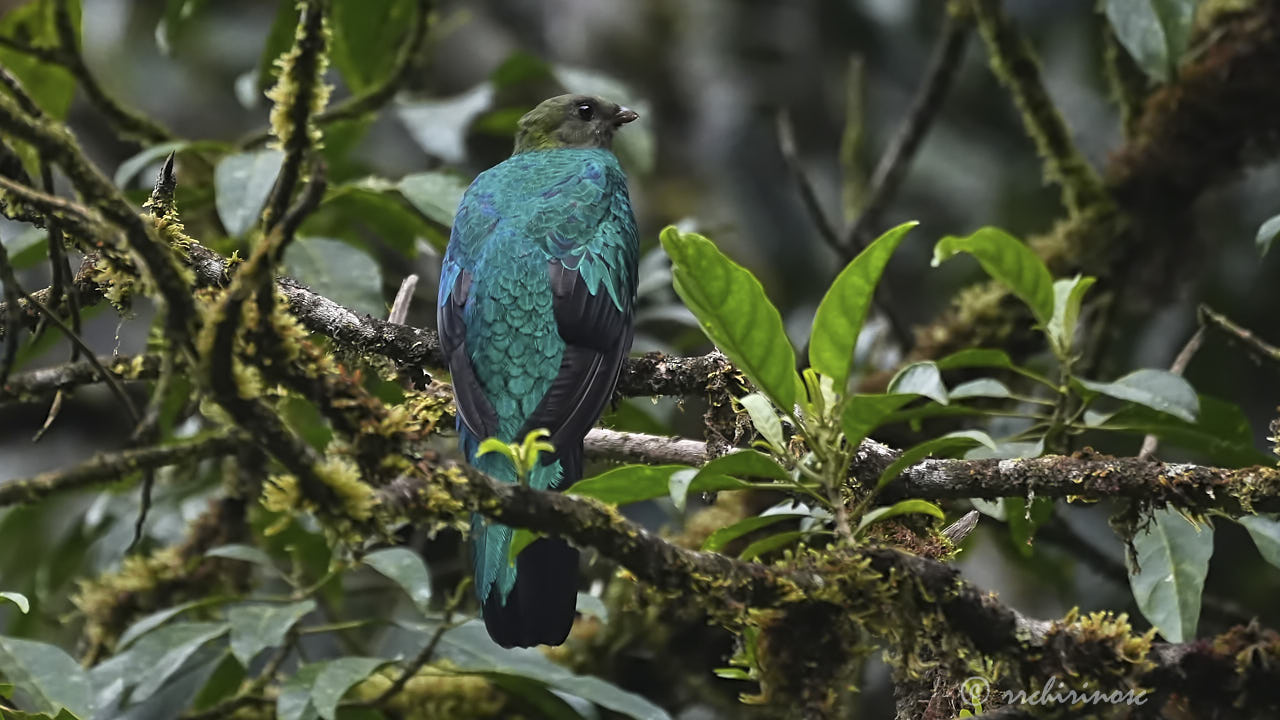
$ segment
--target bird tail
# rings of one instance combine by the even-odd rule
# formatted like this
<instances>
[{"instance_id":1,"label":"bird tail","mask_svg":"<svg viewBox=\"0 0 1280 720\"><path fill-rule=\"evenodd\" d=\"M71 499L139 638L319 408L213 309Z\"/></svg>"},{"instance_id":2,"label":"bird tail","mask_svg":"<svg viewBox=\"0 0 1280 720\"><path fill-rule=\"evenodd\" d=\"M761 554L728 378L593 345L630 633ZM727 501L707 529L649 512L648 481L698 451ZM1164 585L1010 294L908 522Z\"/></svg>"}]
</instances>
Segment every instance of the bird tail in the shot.
<instances>
[{"instance_id":1,"label":"bird tail","mask_svg":"<svg viewBox=\"0 0 1280 720\"><path fill-rule=\"evenodd\" d=\"M559 645L566 639L575 617L579 561L579 552L560 538L538 538L522 550L513 564L508 560L513 531L510 527L472 515L474 580L487 630L493 640L504 647L530 647L540 644ZM537 487L567 487L581 475L581 447L570 457L561 456L559 467L554 463L535 468L532 484ZM464 436L464 448L474 467L503 482L516 482L514 470L506 459L495 454L474 457L475 440ZM559 482L551 482L559 474Z\"/></svg>"}]
</instances>

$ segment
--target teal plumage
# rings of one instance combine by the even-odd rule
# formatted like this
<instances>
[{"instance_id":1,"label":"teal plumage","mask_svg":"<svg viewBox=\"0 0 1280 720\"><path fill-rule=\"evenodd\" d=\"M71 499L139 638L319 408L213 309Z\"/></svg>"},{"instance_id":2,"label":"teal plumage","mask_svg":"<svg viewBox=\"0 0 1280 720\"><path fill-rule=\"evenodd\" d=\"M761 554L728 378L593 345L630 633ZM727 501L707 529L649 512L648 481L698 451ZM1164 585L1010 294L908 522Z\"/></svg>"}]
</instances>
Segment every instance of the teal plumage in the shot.
<instances>
[{"instance_id":1,"label":"teal plumage","mask_svg":"<svg viewBox=\"0 0 1280 720\"><path fill-rule=\"evenodd\" d=\"M518 443L533 428L548 428L555 448L527 478L534 489L562 489L581 476L582 440L609 400L631 342L638 245L625 177L608 144L614 130L636 114L595 97L563 96L546 101L523 118L514 156L479 175L465 193L456 216L441 275L438 320L457 398L460 444L471 465L497 479L515 483L517 473L506 458L493 452L476 458L478 443L487 436ZM513 567L508 561L512 529L475 517L473 527L476 590L491 636L502 645L559 644L572 624L577 587L577 553L561 539L540 538L523 551Z\"/></svg>"}]
</instances>

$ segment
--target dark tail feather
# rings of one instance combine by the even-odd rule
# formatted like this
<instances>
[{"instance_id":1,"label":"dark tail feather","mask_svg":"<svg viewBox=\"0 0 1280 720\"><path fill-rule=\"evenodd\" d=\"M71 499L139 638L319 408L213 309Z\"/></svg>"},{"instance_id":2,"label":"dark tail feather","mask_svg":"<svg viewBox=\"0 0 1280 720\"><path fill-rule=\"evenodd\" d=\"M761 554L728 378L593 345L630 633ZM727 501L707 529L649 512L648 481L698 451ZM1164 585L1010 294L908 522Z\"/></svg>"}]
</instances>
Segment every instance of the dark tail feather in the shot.
<instances>
[{"instance_id":1,"label":"dark tail feather","mask_svg":"<svg viewBox=\"0 0 1280 720\"><path fill-rule=\"evenodd\" d=\"M493 640L504 647L530 647L540 644L559 645L566 639L575 617L578 582L579 552L560 538L541 538L529 544L516 558L517 573L515 583L504 604L496 587L483 604L483 615L488 632Z\"/></svg>"}]
</instances>

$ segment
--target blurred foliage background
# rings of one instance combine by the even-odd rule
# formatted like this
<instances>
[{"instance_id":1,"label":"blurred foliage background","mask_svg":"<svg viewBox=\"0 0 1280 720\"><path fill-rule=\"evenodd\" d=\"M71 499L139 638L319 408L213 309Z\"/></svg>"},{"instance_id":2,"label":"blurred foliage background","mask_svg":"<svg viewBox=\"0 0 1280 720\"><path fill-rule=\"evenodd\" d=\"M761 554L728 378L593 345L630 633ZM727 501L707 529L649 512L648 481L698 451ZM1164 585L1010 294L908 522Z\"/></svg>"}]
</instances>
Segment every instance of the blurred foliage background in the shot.
<instances>
[{"instance_id":1,"label":"blurred foliage background","mask_svg":"<svg viewBox=\"0 0 1280 720\"><path fill-rule=\"evenodd\" d=\"M841 145L853 126L852 166L866 176L906 112L945 19L941 4L928 0L650 0L440 1L428 41L399 97L375 119L335 124L325 140L332 189L288 266L318 291L371 314L382 314L405 274L422 275L409 323L432 327L438 256L457 195L474 174L507 156L516 117L560 87L604 94L640 111L618 150L628 171L645 253L638 350L701 353L706 341L672 294L656 231L670 222L705 233L761 279L795 338L803 339L819 298L843 262L824 244L789 175L774 129L777 112L786 110L795 128L798 156L830 218L842 214ZM199 150L225 148L266 127L271 61L292 40L293 3L255 0L84 0L81 37L89 68L109 93L169 129L180 144L179 206L188 225L223 229L200 238L224 253L245 249L227 209L217 205L213 168ZM928 267L935 239L993 224L1020 236L1045 231L1062 212L1012 104L989 70L981 43L972 38L933 128L876 232L911 218L923 223L891 262L884 281L903 322L922 325L943 310L955 291L979 277L975 263ZM1193 247L1158 291L1118 317L1096 375L1109 378L1136 367L1166 367L1194 329L1196 305L1204 302L1267 339L1280 340L1280 253L1259 258L1253 239L1260 222L1280 211L1280 167L1270 161L1207 193L1194 208ZM36 602L28 616L0 604L0 631L73 645L82 630L70 598L77 581L119 566L132 534L138 494L126 487L117 492L86 492L0 513L0 589L27 592ZM958 563L967 577L1031 616L1055 616L1070 608L1130 608L1129 588L1114 578L1122 547L1105 522L1110 507L1072 508L1029 547L1017 547L997 521L985 520ZM1083 153L1099 167L1123 141L1119 111L1110 101L1101 69L1103 17L1087 4L1012 0L1006 4L1042 58L1045 80ZM0 406L0 481L34 474L124 443L129 429L115 400L101 387L88 387L70 397L38 444L30 440L49 412L42 404ZM335 101L373 86L388 72L406 32L412 3L401 0L336 0ZM1224 522L1207 588L1206 631L1255 613L1272 626L1280 624L1280 574L1266 568L1238 527ZM69 100L68 122L93 158L143 200L169 144L122 142L65 73L52 72L35 92ZM1280 380L1236 350L1211 340L1186 372L1197 390L1239 403L1251 420L1260 447L1280 393ZM204 508L212 482L181 482L160 483L144 546L170 545ZM125 319L101 307L87 321L85 338L101 354L139 352L146 344L150 311L140 302ZM628 401L612 419L621 428L697 435L700 413L671 402ZM613 682L649 695L664 659L637 642L620 644L609 669ZM47 285L41 237L7 220L0 231L28 289ZM62 362L69 348L53 339L23 350L19 371ZM457 577L463 555L455 539L426 552L441 577ZM651 525L677 527L680 517L666 504L630 511ZM884 673L871 672L864 686L870 716L887 701ZM868 357L886 367L899 355L882 324ZM315 238L336 238L357 254L339 266ZM731 699L741 687L706 677L708 695ZM693 701L680 718L732 717ZM850 72L860 73L861 88L850 116ZM26 6L9 2L0 29ZM1137 442L1102 449L1133 455ZM254 168L234 185L249 193ZM0 62L13 62L14 51L0 49Z\"/></svg>"}]
</instances>

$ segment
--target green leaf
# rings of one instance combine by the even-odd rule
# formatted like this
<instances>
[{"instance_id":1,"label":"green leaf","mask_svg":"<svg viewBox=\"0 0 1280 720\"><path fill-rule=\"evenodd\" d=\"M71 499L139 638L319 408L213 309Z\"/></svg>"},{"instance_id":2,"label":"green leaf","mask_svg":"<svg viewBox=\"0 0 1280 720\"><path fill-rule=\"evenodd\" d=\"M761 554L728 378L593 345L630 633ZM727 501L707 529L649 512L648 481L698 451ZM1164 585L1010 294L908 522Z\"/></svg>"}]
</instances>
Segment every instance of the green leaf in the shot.
<instances>
[{"instance_id":1,"label":"green leaf","mask_svg":"<svg viewBox=\"0 0 1280 720\"><path fill-rule=\"evenodd\" d=\"M335 720L338 704L349 689L365 679L378 668L390 661L380 658L344 657L324 663L317 676L311 690L311 701L319 715L326 720Z\"/></svg>"},{"instance_id":2,"label":"green leaf","mask_svg":"<svg viewBox=\"0 0 1280 720\"><path fill-rule=\"evenodd\" d=\"M947 405L949 401L949 394L936 364L930 361L912 363L902 368L889 383L886 394L895 395L919 395L930 398L941 405Z\"/></svg>"},{"instance_id":3,"label":"green leaf","mask_svg":"<svg viewBox=\"0 0 1280 720\"><path fill-rule=\"evenodd\" d=\"M1235 467L1270 464L1274 459L1257 448L1254 442L1254 434L1248 419L1237 405L1206 395L1198 395L1199 412L1194 423L1139 405L1129 405L1112 414L1094 420L1091 425L1097 429L1132 433L1138 435L1156 434L1164 443L1205 454L1211 462Z\"/></svg>"},{"instance_id":4,"label":"green leaf","mask_svg":"<svg viewBox=\"0 0 1280 720\"><path fill-rule=\"evenodd\" d=\"M642 697L622 689L600 678L576 674L564 667L552 662L536 649L502 649L490 640L481 622L471 620L443 633L438 653L457 664L459 671L489 673L528 678L560 691L582 698L614 712L640 720L672 720L664 710ZM411 626L422 630L424 637L435 628L428 626Z\"/></svg>"},{"instance_id":5,"label":"green leaf","mask_svg":"<svg viewBox=\"0 0 1280 720\"><path fill-rule=\"evenodd\" d=\"M363 562L401 586L409 596L414 605L424 614L430 610L431 584L427 568L421 556L417 553L402 547L393 547L370 553L363 558Z\"/></svg>"},{"instance_id":6,"label":"green leaf","mask_svg":"<svg viewBox=\"0 0 1280 720\"><path fill-rule=\"evenodd\" d=\"M397 185L399 192L420 212L428 219L447 227L452 225L458 207L468 184L452 173L432 171L408 175L402 178Z\"/></svg>"},{"instance_id":7,"label":"green leaf","mask_svg":"<svg viewBox=\"0 0 1280 720\"><path fill-rule=\"evenodd\" d=\"M787 531L772 535L750 543L739 555L739 559L746 561L753 559L770 552L784 548L799 541L811 533L804 531Z\"/></svg>"},{"instance_id":8,"label":"green leaf","mask_svg":"<svg viewBox=\"0 0 1280 720\"><path fill-rule=\"evenodd\" d=\"M1149 76L1161 82L1168 82L1175 76L1177 66L1187 46L1198 0L1107 0L1105 7L1106 14L1118 41Z\"/></svg>"},{"instance_id":9,"label":"green leaf","mask_svg":"<svg viewBox=\"0 0 1280 720\"><path fill-rule=\"evenodd\" d=\"M718 552L730 542L750 533L775 524L786 521L800 520L809 516L804 514L786 513L778 513L770 515L763 515L746 518L726 527L714 531L704 542L701 549L705 551Z\"/></svg>"},{"instance_id":10,"label":"green leaf","mask_svg":"<svg viewBox=\"0 0 1280 720\"><path fill-rule=\"evenodd\" d=\"M698 474L698 470L694 468L686 468L672 473L668 480L668 494L677 512L684 512L688 490L694 479Z\"/></svg>"},{"instance_id":11,"label":"green leaf","mask_svg":"<svg viewBox=\"0 0 1280 720\"><path fill-rule=\"evenodd\" d=\"M300 666L295 674L282 683L276 703L276 720L310 720L319 717L311 698L312 688L325 663L313 663Z\"/></svg>"},{"instance_id":12,"label":"green leaf","mask_svg":"<svg viewBox=\"0 0 1280 720\"><path fill-rule=\"evenodd\" d=\"M953 432L921 443L903 451L880 475L877 481L876 490L881 489L909 467L930 456L953 457L957 454L981 444L996 451L996 443L984 432L977 430L963 430Z\"/></svg>"},{"instance_id":13,"label":"green leaf","mask_svg":"<svg viewBox=\"0 0 1280 720\"><path fill-rule=\"evenodd\" d=\"M339 240L318 237L298 238L289 245L284 255L284 263L287 274L309 286L318 293L356 313L365 313L376 317L385 315L386 309L382 294L382 277L378 265L369 255Z\"/></svg>"},{"instance_id":14,"label":"green leaf","mask_svg":"<svg viewBox=\"0 0 1280 720\"><path fill-rule=\"evenodd\" d=\"M1247 530L1262 557L1274 567L1280 568L1280 515L1251 515L1239 517L1236 521Z\"/></svg>"},{"instance_id":15,"label":"green leaf","mask_svg":"<svg viewBox=\"0 0 1280 720\"><path fill-rule=\"evenodd\" d=\"M771 456L753 449L744 449L718 457L702 466L698 476L724 475L740 478L765 478L788 482L792 475Z\"/></svg>"},{"instance_id":16,"label":"green leaf","mask_svg":"<svg viewBox=\"0 0 1280 720\"><path fill-rule=\"evenodd\" d=\"M516 558L528 545L541 536L540 534L524 528L515 528L512 535L508 553L508 561L514 565Z\"/></svg>"},{"instance_id":17,"label":"green leaf","mask_svg":"<svg viewBox=\"0 0 1280 720\"><path fill-rule=\"evenodd\" d=\"M928 501L917 499L908 499L897 502L892 506L876 508L864 514L855 531L860 531L873 523L893 517L908 514L925 514L930 515L940 520L945 519L945 513L936 505Z\"/></svg>"},{"instance_id":18,"label":"green leaf","mask_svg":"<svg viewBox=\"0 0 1280 720\"><path fill-rule=\"evenodd\" d=\"M997 228L985 226L966 237L946 236L935 247L933 262L934 267L960 252L966 252L973 255L989 275L1008 288L1028 306L1041 324L1047 324L1053 315L1054 297L1052 276L1039 257L1021 241Z\"/></svg>"},{"instance_id":19,"label":"green leaf","mask_svg":"<svg viewBox=\"0 0 1280 720\"><path fill-rule=\"evenodd\" d=\"M56 713L63 707L82 718L91 718L95 709L92 685L86 671L60 647L41 642L0 636L0 675L13 684L21 695L26 697L31 707L41 712Z\"/></svg>"},{"instance_id":20,"label":"green leaf","mask_svg":"<svg viewBox=\"0 0 1280 720\"><path fill-rule=\"evenodd\" d=\"M149 165L153 164L166 157L172 152L176 152L185 148L190 141L178 140L159 144L142 150L127 159L119 165L113 178L113 182L119 187L123 188L140 172Z\"/></svg>"},{"instance_id":21,"label":"green leaf","mask_svg":"<svg viewBox=\"0 0 1280 720\"><path fill-rule=\"evenodd\" d=\"M161 688L170 678L181 670L188 660L207 643L228 633L228 625L223 623L189 623L193 629L203 626L205 630L193 632L181 642L167 647L165 651L154 664L153 668L146 669L140 676L140 680L130 696L131 702L139 702L149 697ZM155 638L161 634L157 632L146 637ZM180 625L173 625L169 629L182 627Z\"/></svg>"},{"instance_id":22,"label":"green leaf","mask_svg":"<svg viewBox=\"0 0 1280 720\"><path fill-rule=\"evenodd\" d=\"M692 469L682 465L647 466L643 465L623 465L596 476L579 481L564 492L580 497L590 497L610 504L623 505L669 495L671 475L679 471ZM688 486L688 492L714 492L724 490L741 489L749 487L748 483L721 475L703 477Z\"/></svg>"},{"instance_id":23,"label":"green leaf","mask_svg":"<svg viewBox=\"0 0 1280 720\"><path fill-rule=\"evenodd\" d=\"M964 349L936 361L936 366L941 370L946 370L976 367L989 367L1010 368L1014 366L1008 354L1001 350L987 349Z\"/></svg>"},{"instance_id":24,"label":"green leaf","mask_svg":"<svg viewBox=\"0 0 1280 720\"><path fill-rule=\"evenodd\" d=\"M958 385L949 391L949 399L954 400L982 397L989 398L1012 398L1012 392L1003 382L990 378L979 378Z\"/></svg>"},{"instance_id":25,"label":"green leaf","mask_svg":"<svg viewBox=\"0 0 1280 720\"><path fill-rule=\"evenodd\" d=\"M1193 387L1183 378L1166 370L1150 369L1140 369L1109 383L1077 379L1080 385L1094 392L1141 405L1173 416L1193 424L1199 411L1199 400Z\"/></svg>"},{"instance_id":26,"label":"green leaf","mask_svg":"<svg viewBox=\"0 0 1280 720\"><path fill-rule=\"evenodd\" d=\"M1276 239L1280 237L1280 213L1265 221L1259 228L1255 240L1260 256L1265 256Z\"/></svg>"},{"instance_id":27,"label":"green leaf","mask_svg":"<svg viewBox=\"0 0 1280 720\"><path fill-rule=\"evenodd\" d=\"M1168 642L1179 643L1194 640L1201 604L1201 597L1213 547L1213 527L1207 524L1198 528L1176 512L1163 509L1154 512L1151 524L1133 538L1139 568L1134 568L1126 555L1131 587L1136 603L1144 616Z\"/></svg>"},{"instance_id":28,"label":"green leaf","mask_svg":"<svg viewBox=\"0 0 1280 720\"><path fill-rule=\"evenodd\" d=\"M332 56L334 64L353 93L359 93L387 77L391 74L403 37L412 25L415 4L407 0L334 0L330 12L330 26L332 30Z\"/></svg>"},{"instance_id":29,"label":"green leaf","mask_svg":"<svg viewBox=\"0 0 1280 720\"><path fill-rule=\"evenodd\" d=\"M841 424L847 440L854 447L891 414L903 405L914 399L915 395L903 394L860 394L849 397L846 401L841 417Z\"/></svg>"},{"instance_id":30,"label":"green leaf","mask_svg":"<svg viewBox=\"0 0 1280 720\"><path fill-rule=\"evenodd\" d=\"M259 548L243 544L226 544L207 550L205 556L230 559L257 564L275 570L275 563L266 552Z\"/></svg>"},{"instance_id":31,"label":"green leaf","mask_svg":"<svg viewBox=\"0 0 1280 720\"><path fill-rule=\"evenodd\" d=\"M1065 358L1070 354L1073 344L1080 310L1083 298L1096 279L1092 277L1077 275L1073 278L1058 280L1053 284L1054 298L1053 315L1047 326L1046 331L1051 344L1059 358Z\"/></svg>"},{"instance_id":32,"label":"green leaf","mask_svg":"<svg viewBox=\"0 0 1280 720\"><path fill-rule=\"evenodd\" d=\"M372 233L382 243L393 248L408 259L417 253L417 238L424 238L435 248L442 252L447 242L447 234L426 220L400 193L396 184L383 178L365 177L338 186L329 191L317 212L303 226L303 234L339 238L357 247L367 247L366 236Z\"/></svg>"},{"instance_id":33,"label":"green leaf","mask_svg":"<svg viewBox=\"0 0 1280 720\"><path fill-rule=\"evenodd\" d=\"M197 599L151 613L135 622L121 635L116 644L117 653L126 648L135 640L162 625L174 617L189 609L222 601L220 597Z\"/></svg>"},{"instance_id":34,"label":"green leaf","mask_svg":"<svg viewBox=\"0 0 1280 720\"><path fill-rule=\"evenodd\" d=\"M96 665L90 672L95 688L107 688L118 682L125 686L139 684L133 695L133 700L140 701L152 694L181 669L182 664L206 643L227 633L230 627L225 622L182 622L166 625L143 635L126 650Z\"/></svg>"},{"instance_id":35,"label":"green leaf","mask_svg":"<svg viewBox=\"0 0 1280 720\"><path fill-rule=\"evenodd\" d=\"M263 149L225 156L217 165L214 174L215 202L219 218L228 234L233 237L240 237L256 224L279 174L284 155L283 151L272 149Z\"/></svg>"},{"instance_id":36,"label":"green leaf","mask_svg":"<svg viewBox=\"0 0 1280 720\"><path fill-rule=\"evenodd\" d=\"M466 133L478 116L492 106L495 93L492 82L484 82L459 95L447 98L402 103L396 106L396 113L416 143L427 153L450 165L457 165L466 159Z\"/></svg>"},{"instance_id":37,"label":"green leaf","mask_svg":"<svg viewBox=\"0 0 1280 720\"><path fill-rule=\"evenodd\" d=\"M21 593L6 591L0 593L0 600L6 600L16 605L19 610L22 614L27 614L30 610L30 604L28 598Z\"/></svg>"},{"instance_id":38,"label":"green leaf","mask_svg":"<svg viewBox=\"0 0 1280 720\"><path fill-rule=\"evenodd\" d=\"M47 62L16 50L0 47L0 64L15 76L38 106L54 119L61 120L66 118L77 85L70 72L60 65ZM53 3L49 0L41 0L24 4L7 6L7 11L0 19L0 35L24 40L30 45L41 48L53 48L59 46L53 12ZM79 27L81 14L79 1L70 4L74 24Z\"/></svg>"},{"instance_id":39,"label":"green leaf","mask_svg":"<svg viewBox=\"0 0 1280 720\"><path fill-rule=\"evenodd\" d=\"M737 400L750 415L755 428L774 451L780 453L784 452L786 445L783 434L781 422L773 405L762 393L751 393Z\"/></svg>"},{"instance_id":40,"label":"green leaf","mask_svg":"<svg viewBox=\"0 0 1280 720\"><path fill-rule=\"evenodd\" d=\"M836 388L842 391L847 383L854 355L854 349L881 275L891 256L906 235L919 222L912 221L898 226L886 232L857 255L835 279L816 311L809 343L809 362L815 370L832 378Z\"/></svg>"},{"instance_id":41,"label":"green leaf","mask_svg":"<svg viewBox=\"0 0 1280 720\"><path fill-rule=\"evenodd\" d=\"M730 260L708 238L692 233L683 233L673 226L669 226L659 235L663 248L671 259L675 291L698 319L708 337L778 408L787 413L793 410L800 381L795 369L795 353L787 337L777 308L768 300L760 283L748 270Z\"/></svg>"},{"instance_id":42,"label":"green leaf","mask_svg":"<svg viewBox=\"0 0 1280 720\"><path fill-rule=\"evenodd\" d=\"M231 627L230 640L231 652L244 667L249 667L254 658L263 650L281 645L288 631L305 615L315 610L316 604L312 599L282 605L278 604L257 603L234 606L227 610L227 620Z\"/></svg>"}]
</instances>

